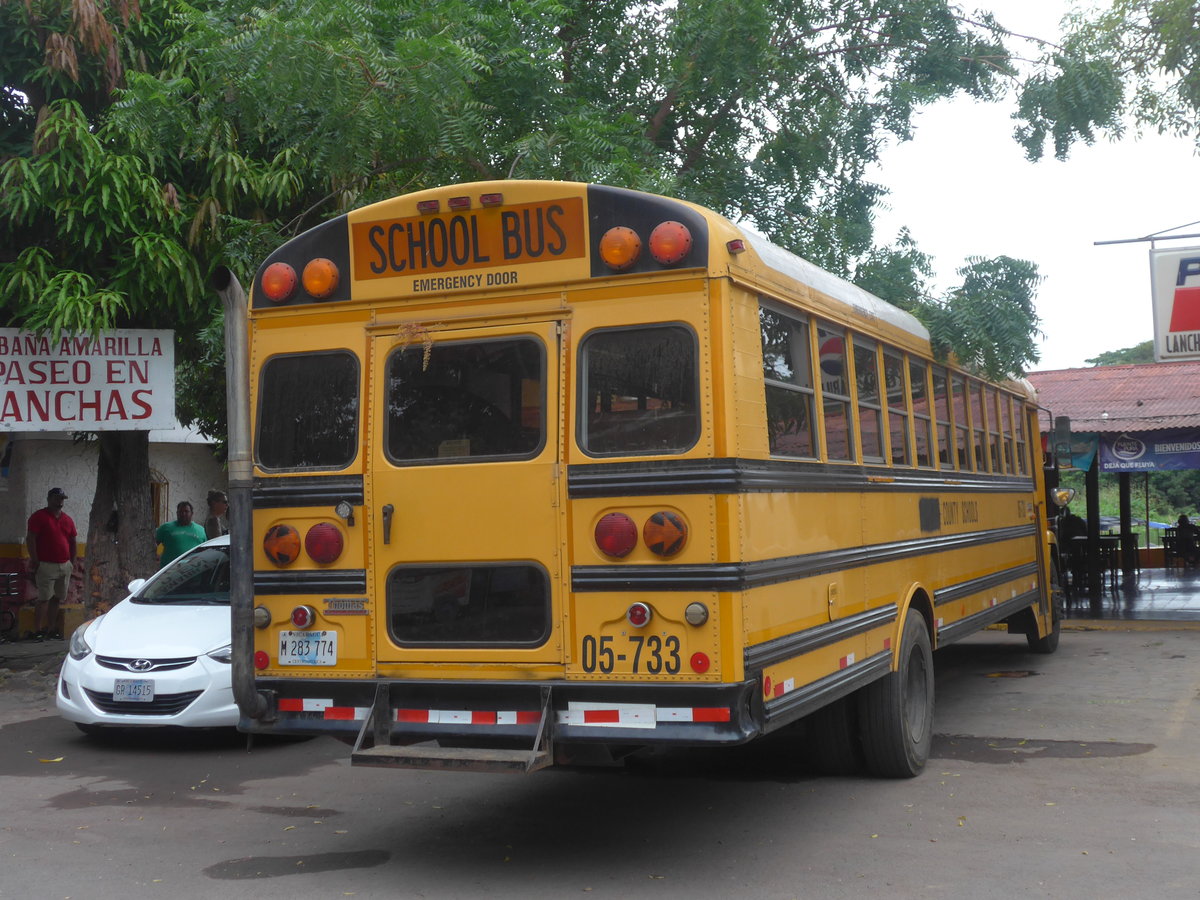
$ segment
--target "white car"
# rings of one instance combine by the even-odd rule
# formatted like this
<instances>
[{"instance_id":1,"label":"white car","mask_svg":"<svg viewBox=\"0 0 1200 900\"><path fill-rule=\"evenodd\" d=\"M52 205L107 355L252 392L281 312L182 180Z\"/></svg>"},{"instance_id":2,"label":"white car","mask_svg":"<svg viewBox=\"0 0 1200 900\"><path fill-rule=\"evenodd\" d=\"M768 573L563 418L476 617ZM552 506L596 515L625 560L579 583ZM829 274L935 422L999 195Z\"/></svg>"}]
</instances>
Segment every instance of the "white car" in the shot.
<instances>
[{"instance_id":1,"label":"white car","mask_svg":"<svg viewBox=\"0 0 1200 900\"><path fill-rule=\"evenodd\" d=\"M60 674L56 699L58 712L86 733L98 733L106 727L178 726L195 727L234 727L240 715L232 696L229 540L226 535L209 541L176 559L147 580L137 579L129 585L130 595L107 612L74 631Z\"/></svg>"}]
</instances>

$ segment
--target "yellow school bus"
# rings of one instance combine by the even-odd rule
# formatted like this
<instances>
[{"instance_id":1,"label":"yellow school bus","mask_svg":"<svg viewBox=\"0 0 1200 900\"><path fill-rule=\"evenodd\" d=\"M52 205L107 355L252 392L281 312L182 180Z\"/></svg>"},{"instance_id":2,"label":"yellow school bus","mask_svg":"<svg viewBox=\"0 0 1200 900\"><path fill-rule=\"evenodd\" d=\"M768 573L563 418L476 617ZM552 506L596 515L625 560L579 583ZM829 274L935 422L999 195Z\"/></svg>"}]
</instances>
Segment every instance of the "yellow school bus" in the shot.
<instances>
[{"instance_id":1,"label":"yellow school bus","mask_svg":"<svg viewBox=\"0 0 1200 900\"><path fill-rule=\"evenodd\" d=\"M860 764L878 776L915 776L929 756L934 704L933 650L993 624L1025 636L1035 652L1056 649L1060 616L1034 394L1025 383L992 384L932 357L927 331L911 316L700 206L635 191L575 182L501 181L435 188L361 208L294 238L262 262L244 306L250 445L244 523L234 533L235 688L249 733L334 735L351 744L356 765L529 771L553 764L603 764L661 747L737 745L789 726L819 762Z\"/></svg>"}]
</instances>

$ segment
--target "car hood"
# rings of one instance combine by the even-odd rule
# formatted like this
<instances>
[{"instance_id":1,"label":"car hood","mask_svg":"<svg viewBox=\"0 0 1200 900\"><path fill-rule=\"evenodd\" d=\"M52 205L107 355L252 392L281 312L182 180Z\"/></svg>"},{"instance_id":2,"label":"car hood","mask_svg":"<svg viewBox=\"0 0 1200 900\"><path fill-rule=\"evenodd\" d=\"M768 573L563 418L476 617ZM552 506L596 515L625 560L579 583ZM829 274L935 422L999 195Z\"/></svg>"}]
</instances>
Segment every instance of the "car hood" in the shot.
<instances>
[{"instance_id":1,"label":"car hood","mask_svg":"<svg viewBox=\"0 0 1200 900\"><path fill-rule=\"evenodd\" d=\"M94 623L85 635L94 652L103 656L161 658L178 658L202 655L229 644L231 640L231 611L229 605L197 605L137 604L126 599Z\"/></svg>"}]
</instances>

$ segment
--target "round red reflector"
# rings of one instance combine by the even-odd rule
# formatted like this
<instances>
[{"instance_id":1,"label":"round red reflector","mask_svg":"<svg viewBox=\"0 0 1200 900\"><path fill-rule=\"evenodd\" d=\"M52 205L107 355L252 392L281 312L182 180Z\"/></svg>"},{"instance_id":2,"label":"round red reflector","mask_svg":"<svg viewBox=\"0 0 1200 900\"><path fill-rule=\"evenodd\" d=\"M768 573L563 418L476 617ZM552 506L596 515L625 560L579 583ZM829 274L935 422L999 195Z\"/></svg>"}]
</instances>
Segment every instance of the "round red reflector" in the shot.
<instances>
[{"instance_id":1,"label":"round red reflector","mask_svg":"<svg viewBox=\"0 0 1200 900\"><path fill-rule=\"evenodd\" d=\"M693 670L697 673L704 673L709 670L711 663L710 659L706 653L698 652L692 655L690 659L690 664Z\"/></svg>"},{"instance_id":2,"label":"round red reflector","mask_svg":"<svg viewBox=\"0 0 1200 900\"><path fill-rule=\"evenodd\" d=\"M337 266L330 260L326 258L315 258L305 265L302 275L302 282L307 293L316 298L323 299L333 294L339 284L340 276Z\"/></svg>"},{"instance_id":3,"label":"round red reflector","mask_svg":"<svg viewBox=\"0 0 1200 900\"><path fill-rule=\"evenodd\" d=\"M631 625L635 627L641 627L647 624L651 618L651 610L646 604L639 602L631 605L627 611L626 616Z\"/></svg>"},{"instance_id":4,"label":"round red reflector","mask_svg":"<svg viewBox=\"0 0 1200 900\"><path fill-rule=\"evenodd\" d=\"M626 557L637 544L637 527L630 517L622 513L611 513L604 516L597 524L595 530L595 540L600 550L609 556Z\"/></svg>"},{"instance_id":5,"label":"round red reflector","mask_svg":"<svg viewBox=\"0 0 1200 900\"><path fill-rule=\"evenodd\" d=\"M309 628L314 622L316 618L316 611L310 606L298 606L291 612L291 621L294 627L302 629Z\"/></svg>"},{"instance_id":6,"label":"round red reflector","mask_svg":"<svg viewBox=\"0 0 1200 900\"><path fill-rule=\"evenodd\" d=\"M772 693L772 682L770 676L763 676L763 690L764 696L770 697Z\"/></svg>"},{"instance_id":7,"label":"round red reflector","mask_svg":"<svg viewBox=\"0 0 1200 900\"><path fill-rule=\"evenodd\" d=\"M270 528L264 538L263 548L266 555L276 566L287 566L296 560L299 554L301 541L299 533L294 527L284 524L278 524Z\"/></svg>"},{"instance_id":8,"label":"round red reflector","mask_svg":"<svg viewBox=\"0 0 1200 900\"><path fill-rule=\"evenodd\" d=\"M270 662L268 654L264 651L256 651L253 658L254 668L261 670L267 668Z\"/></svg>"},{"instance_id":9,"label":"round red reflector","mask_svg":"<svg viewBox=\"0 0 1200 900\"><path fill-rule=\"evenodd\" d=\"M344 542L340 530L333 524L326 522L321 522L311 527L306 534L304 541L305 550L310 557L319 564L330 564L339 558L344 548Z\"/></svg>"},{"instance_id":10,"label":"round red reflector","mask_svg":"<svg viewBox=\"0 0 1200 900\"><path fill-rule=\"evenodd\" d=\"M651 234L649 244L651 254L656 261L663 265L673 265L683 260L689 253L693 243L691 234L687 227L677 221L667 221L658 225Z\"/></svg>"},{"instance_id":11,"label":"round red reflector","mask_svg":"<svg viewBox=\"0 0 1200 900\"><path fill-rule=\"evenodd\" d=\"M293 293L298 280L295 270L291 265L281 262L276 262L268 266L263 273L261 281L264 294L274 303L281 303L287 300Z\"/></svg>"},{"instance_id":12,"label":"round red reflector","mask_svg":"<svg viewBox=\"0 0 1200 900\"><path fill-rule=\"evenodd\" d=\"M643 539L651 551L657 555L667 557L678 553L685 545L687 534L687 526L681 517L675 513L667 511L661 511L652 515L643 526Z\"/></svg>"},{"instance_id":13,"label":"round red reflector","mask_svg":"<svg viewBox=\"0 0 1200 900\"><path fill-rule=\"evenodd\" d=\"M642 243L636 232L629 228L621 226L616 226L608 230L601 238L599 245L599 252L602 259L609 268L617 271L621 271L630 267L636 262L640 255Z\"/></svg>"}]
</instances>

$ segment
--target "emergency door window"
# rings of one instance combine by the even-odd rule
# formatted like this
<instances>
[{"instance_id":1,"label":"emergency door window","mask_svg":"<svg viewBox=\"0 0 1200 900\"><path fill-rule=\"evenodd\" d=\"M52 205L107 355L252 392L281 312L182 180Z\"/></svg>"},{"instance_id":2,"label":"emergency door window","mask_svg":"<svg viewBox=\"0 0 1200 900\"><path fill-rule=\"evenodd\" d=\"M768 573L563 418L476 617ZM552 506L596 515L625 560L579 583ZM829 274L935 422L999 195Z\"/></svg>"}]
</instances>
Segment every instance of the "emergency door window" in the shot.
<instances>
[{"instance_id":1,"label":"emergency door window","mask_svg":"<svg viewBox=\"0 0 1200 900\"><path fill-rule=\"evenodd\" d=\"M683 326L657 326L597 331L587 336L580 344L581 406L578 441L585 452L595 455L614 455L681 452L694 445L699 435L697 352L694 335Z\"/></svg>"},{"instance_id":2,"label":"emergency door window","mask_svg":"<svg viewBox=\"0 0 1200 900\"><path fill-rule=\"evenodd\" d=\"M266 469L342 469L354 461L358 444L359 368L357 359L348 352L323 352L272 357L263 365L258 402L258 431L256 446L259 463Z\"/></svg>"},{"instance_id":3,"label":"emergency door window","mask_svg":"<svg viewBox=\"0 0 1200 900\"><path fill-rule=\"evenodd\" d=\"M549 634L550 624L549 584L545 570L525 563L497 565L399 566L389 574L387 584L387 618L390 635L396 643L403 645L419 644L531 646L543 644Z\"/></svg>"},{"instance_id":4,"label":"emergency door window","mask_svg":"<svg viewBox=\"0 0 1200 900\"><path fill-rule=\"evenodd\" d=\"M418 344L393 351L387 362L385 448L390 460L398 464L425 462L451 463L490 458L530 458L539 452L545 440L545 356L541 342L532 338L435 343L429 350Z\"/></svg>"}]
</instances>

